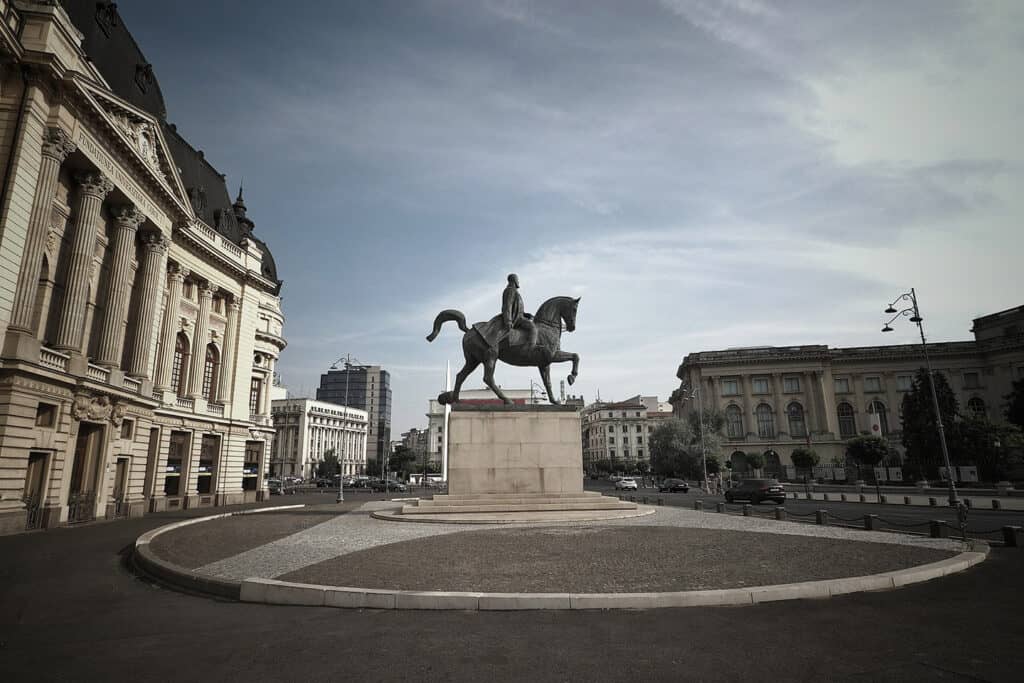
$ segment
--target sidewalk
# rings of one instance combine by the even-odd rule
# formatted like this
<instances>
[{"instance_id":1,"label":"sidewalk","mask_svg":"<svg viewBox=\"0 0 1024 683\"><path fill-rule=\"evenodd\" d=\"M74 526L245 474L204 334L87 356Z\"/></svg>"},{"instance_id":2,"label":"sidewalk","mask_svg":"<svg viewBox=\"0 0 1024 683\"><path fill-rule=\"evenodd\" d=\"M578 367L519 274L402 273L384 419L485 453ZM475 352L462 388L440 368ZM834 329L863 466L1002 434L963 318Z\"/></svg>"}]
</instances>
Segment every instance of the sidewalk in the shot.
<instances>
[{"instance_id":1,"label":"sidewalk","mask_svg":"<svg viewBox=\"0 0 1024 683\"><path fill-rule=\"evenodd\" d=\"M813 492L809 494L803 491L788 490L787 497L796 500L808 500L858 502L876 504L905 505L925 507L948 507L948 492L936 490L928 495L917 493L881 493L881 501L875 492ZM1002 497L995 495L980 496L976 495L959 495L971 509L995 509L1019 511L1024 510L1024 499Z\"/></svg>"}]
</instances>

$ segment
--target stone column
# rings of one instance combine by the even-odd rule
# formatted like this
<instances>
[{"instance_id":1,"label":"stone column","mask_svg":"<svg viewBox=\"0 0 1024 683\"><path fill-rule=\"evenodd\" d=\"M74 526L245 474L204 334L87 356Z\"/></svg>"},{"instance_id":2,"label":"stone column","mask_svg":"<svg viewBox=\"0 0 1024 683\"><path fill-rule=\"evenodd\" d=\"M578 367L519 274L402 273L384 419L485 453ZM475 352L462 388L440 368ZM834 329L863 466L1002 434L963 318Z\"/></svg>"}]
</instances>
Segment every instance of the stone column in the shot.
<instances>
[{"instance_id":1,"label":"stone column","mask_svg":"<svg viewBox=\"0 0 1024 683\"><path fill-rule=\"evenodd\" d=\"M95 253L96 234L102 220L101 209L103 200L113 187L112 183L102 173L93 171L76 175L78 190L75 202L72 248L55 345L56 349L80 352L85 320L86 305L88 300L92 265Z\"/></svg>"},{"instance_id":2,"label":"stone column","mask_svg":"<svg viewBox=\"0 0 1024 683\"><path fill-rule=\"evenodd\" d=\"M776 436L780 438L783 433L789 435L789 429L788 420L785 403L786 399L783 393L782 381L782 377L781 373L773 373L771 377L773 388L773 397L776 405L775 410L775 417L776 423L775 428Z\"/></svg>"},{"instance_id":3,"label":"stone column","mask_svg":"<svg viewBox=\"0 0 1024 683\"><path fill-rule=\"evenodd\" d=\"M42 144L42 155L19 273L9 328L31 334L35 300L41 265L41 260L49 230L54 198L61 164L76 147L66 132L56 127L50 127L44 133ZM57 266L53 263L50 270Z\"/></svg>"},{"instance_id":4,"label":"stone column","mask_svg":"<svg viewBox=\"0 0 1024 683\"><path fill-rule=\"evenodd\" d=\"M826 371L822 371L818 373L818 387L821 394L821 401L823 409L826 431L832 435L838 435L838 419L836 411L836 404L834 396L834 384L831 388L825 383L832 380L831 373Z\"/></svg>"},{"instance_id":5,"label":"stone column","mask_svg":"<svg viewBox=\"0 0 1024 683\"><path fill-rule=\"evenodd\" d=\"M804 414L807 431L809 435L827 431L827 425L824 420L824 411L821 405L816 388L816 380L812 371L804 371L802 379L803 385L804 407Z\"/></svg>"},{"instance_id":6,"label":"stone column","mask_svg":"<svg viewBox=\"0 0 1024 683\"><path fill-rule=\"evenodd\" d=\"M160 291L162 275L165 271L165 260L168 248L167 240L159 232L149 232L143 236L144 253L142 266L143 272L138 310L138 322L128 363L128 375L141 379L149 379L149 354L151 347L151 337Z\"/></svg>"},{"instance_id":7,"label":"stone column","mask_svg":"<svg viewBox=\"0 0 1024 683\"><path fill-rule=\"evenodd\" d=\"M221 358L221 369L216 400L222 403L229 403L234 392L235 362L235 348L237 336L237 328L239 323L240 303L234 296L228 304L227 317L223 347Z\"/></svg>"},{"instance_id":8,"label":"stone column","mask_svg":"<svg viewBox=\"0 0 1024 683\"><path fill-rule=\"evenodd\" d=\"M745 433L744 440L756 437L757 433L757 422L752 403L752 378L748 375L742 375L740 378L743 408L745 413L744 426Z\"/></svg>"},{"instance_id":9,"label":"stone column","mask_svg":"<svg viewBox=\"0 0 1024 683\"><path fill-rule=\"evenodd\" d=\"M161 349L158 361L156 385L158 389L168 393L171 388L171 377L176 337L178 330L180 311L180 302L182 295L184 279L189 275L189 271L176 264L170 264L168 268L168 284L166 291L164 315L161 332Z\"/></svg>"},{"instance_id":10,"label":"stone column","mask_svg":"<svg viewBox=\"0 0 1024 683\"><path fill-rule=\"evenodd\" d=\"M262 402L261 415L268 415L270 412L271 399L270 398L271 388L273 385L274 369L276 365L276 360L272 357L268 357L267 363L268 369L265 382L264 391L262 398Z\"/></svg>"},{"instance_id":11,"label":"stone column","mask_svg":"<svg viewBox=\"0 0 1024 683\"><path fill-rule=\"evenodd\" d=\"M187 396L194 399L202 397L203 378L206 355L206 348L209 336L209 319L214 288L210 283L200 283L199 288L199 308L192 345L192 353Z\"/></svg>"},{"instance_id":12,"label":"stone column","mask_svg":"<svg viewBox=\"0 0 1024 683\"><path fill-rule=\"evenodd\" d=\"M132 262L135 252L135 239L138 226L145 220L145 216L132 205L128 204L114 208L114 241L105 316L103 320L97 350L96 363L104 367L119 368L123 351L126 318L132 283Z\"/></svg>"}]
</instances>

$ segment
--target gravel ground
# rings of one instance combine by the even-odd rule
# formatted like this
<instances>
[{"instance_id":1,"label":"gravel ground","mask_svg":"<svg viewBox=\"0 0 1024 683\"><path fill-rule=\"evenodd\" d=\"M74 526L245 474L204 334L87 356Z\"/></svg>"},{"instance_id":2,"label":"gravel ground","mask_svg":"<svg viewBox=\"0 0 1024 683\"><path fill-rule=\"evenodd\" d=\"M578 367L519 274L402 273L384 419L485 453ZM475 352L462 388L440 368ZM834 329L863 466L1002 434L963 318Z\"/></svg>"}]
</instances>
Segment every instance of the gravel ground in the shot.
<instances>
[{"instance_id":1,"label":"gravel ground","mask_svg":"<svg viewBox=\"0 0 1024 683\"><path fill-rule=\"evenodd\" d=\"M241 553L291 535L335 518L345 508L340 505L324 505L283 511L234 516L179 528L157 536L150 545L153 552L162 559L190 569L194 569Z\"/></svg>"},{"instance_id":2,"label":"gravel ground","mask_svg":"<svg viewBox=\"0 0 1024 683\"><path fill-rule=\"evenodd\" d=\"M952 552L915 546L727 530L652 526L591 525L468 531L394 543L346 554L277 577L286 581L383 589L504 592L655 592L745 587L864 575L906 568L947 558Z\"/></svg>"}]
</instances>

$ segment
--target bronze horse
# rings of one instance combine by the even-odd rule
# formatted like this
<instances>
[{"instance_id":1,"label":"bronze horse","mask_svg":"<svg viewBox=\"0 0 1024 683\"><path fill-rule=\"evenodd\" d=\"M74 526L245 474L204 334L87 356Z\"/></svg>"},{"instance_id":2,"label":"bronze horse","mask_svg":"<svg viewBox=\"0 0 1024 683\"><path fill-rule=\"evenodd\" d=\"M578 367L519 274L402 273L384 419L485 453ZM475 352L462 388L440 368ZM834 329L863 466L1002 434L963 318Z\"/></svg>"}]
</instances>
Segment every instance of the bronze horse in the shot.
<instances>
[{"instance_id":1,"label":"bronze horse","mask_svg":"<svg viewBox=\"0 0 1024 683\"><path fill-rule=\"evenodd\" d=\"M458 310L448 309L441 312L435 318L432 332L426 338L430 343L436 338L445 322L454 321L464 333L462 344L466 364L457 374L453 390L439 394L438 401L443 404L457 403L462 383L480 364L484 364L484 383L507 405L512 405L511 401L494 382L494 370L498 360L516 366L538 368L550 402L554 404L560 403L551 390L550 363L572 361L572 370L567 379L572 385L578 374L579 358L578 354L560 350L560 343L563 326L566 332L574 332L579 298L560 296L545 301L532 318L538 329L537 344L525 349L528 344L527 334L515 329L505 335L504 323L500 315L487 322L473 324L472 328L467 327L464 314ZM496 344L491 341L500 339Z\"/></svg>"}]
</instances>

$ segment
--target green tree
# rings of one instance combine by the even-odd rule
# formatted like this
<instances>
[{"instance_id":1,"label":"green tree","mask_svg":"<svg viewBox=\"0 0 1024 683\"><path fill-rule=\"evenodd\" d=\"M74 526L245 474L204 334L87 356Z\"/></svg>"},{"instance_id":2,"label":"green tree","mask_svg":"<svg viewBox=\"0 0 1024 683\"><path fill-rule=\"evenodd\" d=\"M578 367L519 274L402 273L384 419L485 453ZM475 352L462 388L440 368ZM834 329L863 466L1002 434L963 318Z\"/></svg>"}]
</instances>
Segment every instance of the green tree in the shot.
<instances>
[{"instance_id":1,"label":"green tree","mask_svg":"<svg viewBox=\"0 0 1024 683\"><path fill-rule=\"evenodd\" d=\"M818 465L820 459L816 451L810 448L802 447L798 447L793 450L791 454L791 459L795 468L799 471L804 471L806 477L811 477L813 474L813 468Z\"/></svg>"},{"instance_id":2,"label":"green tree","mask_svg":"<svg viewBox=\"0 0 1024 683\"><path fill-rule=\"evenodd\" d=\"M611 460L607 458L602 458L593 463L593 470L602 474L610 474L613 470L613 466Z\"/></svg>"},{"instance_id":3,"label":"green tree","mask_svg":"<svg viewBox=\"0 0 1024 683\"><path fill-rule=\"evenodd\" d=\"M688 422L675 418L665 420L654 429L649 438L649 445L652 471L661 476L677 476L692 477L699 469L699 450L695 456L693 451L694 435Z\"/></svg>"},{"instance_id":4,"label":"green tree","mask_svg":"<svg viewBox=\"0 0 1024 683\"><path fill-rule=\"evenodd\" d=\"M764 467L765 461L764 456L758 452L749 452L745 454L745 459L748 466L756 474Z\"/></svg>"},{"instance_id":5,"label":"green tree","mask_svg":"<svg viewBox=\"0 0 1024 683\"><path fill-rule=\"evenodd\" d=\"M1012 392L1004 397L1007 402L1005 413L1006 419L1011 423L1024 430L1024 377L1012 383Z\"/></svg>"},{"instance_id":6,"label":"green tree","mask_svg":"<svg viewBox=\"0 0 1024 683\"><path fill-rule=\"evenodd\" d=\"M973 462L978 466L980 478L987 481L995 481L1005 479L1009 476L1009 469L1024 442L1024 433L1016 424L995 424L984 418L966 416L957 425L957 432L955 441L957 451L955 457L957 462Z\"/></svg>"},{"instance_id":7,"label":"green tree","mask_svg":"<svg viewBox=\"0 0 1024 683\"><path fill-rule=\"evenodd\" d=\"M934 407L927 369L921 368L916 372L911 390L903 397L901 414L902 432L902 441L912 475L935 478L942 458ZM933 376L944 428L948 438L955 435L954 425L959 413L959 406L956 398L943 374L937 372Z\"/></svg>"},{"instance_id":8,"label":"green tree","mask_svg":"<svg viewBox=\"0 0 1024 683\"><path fill-rule=\"evenodd\" d=\"M417 458L415 452L403 444L395 447L388 461L389 476L407 479L410 472L415 471Z\"/></svg>"},{"instance_id":9,"label":"green tree","mask_svg":"<svg viewBox=\"0 0 1024 683\"><path fill-rule=\"evenodd\" d=\"M325 452L322 460L318 463L315 476L323 478L332 478L340 472L339 467L339 461L335 453L334 449L330 449Z\"/></svg>"},{"instance_id":10,"label":"green tree","mask_svg":"<svg viewBox=\"0 0 1024 683\"><path fill-rule=\"evenodd\" d=\"M721 463L717 455L706 455L706 464L708 475L717 474L721 471Z\"/></svg>"},{"instance_id":11,"label":"green tree","mask_svg":"<svg viewBox=\"0 0 1024 683\"><path fill-rule=\"evenodd\" d=\"M704 410L702 414L697 411L692 411L687 414L687 421L692 434L692 442L689 449L694 451L699 457L701 453L711 454L719 452L725 440L724 432L725 426L724 414L717 410ZM701 430L703 426L703 443Z\"/></svg>"},{"instance_id":12,"label":"green tree","mask_svg":"<svg viewBox=\"0 0 1024 683\"><path fill-rule=\"evenodd\" d=\"M857 436L846 441L846 455L848 459L856 464L860 473L861 467L873 468L891 455L891 450L887 441L883 438L871 436Z\"/></svg>"},{"instance_id":13,"label":"green tree","mask_svg":"<svg viewBox=\"0 0 1024 683\"><path fill-rule=\"evenodd\" d=\"M643 475L647 474L650 470L650 466L648 462L644 460L637 461L635 469L639 474Z\"/></svg>"}]
</instances>

